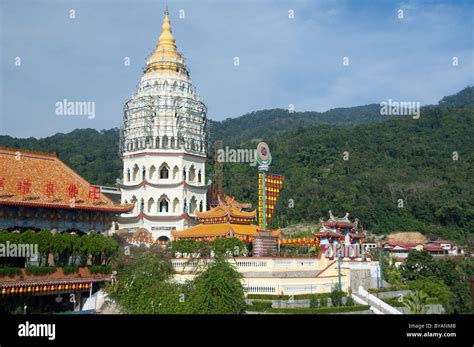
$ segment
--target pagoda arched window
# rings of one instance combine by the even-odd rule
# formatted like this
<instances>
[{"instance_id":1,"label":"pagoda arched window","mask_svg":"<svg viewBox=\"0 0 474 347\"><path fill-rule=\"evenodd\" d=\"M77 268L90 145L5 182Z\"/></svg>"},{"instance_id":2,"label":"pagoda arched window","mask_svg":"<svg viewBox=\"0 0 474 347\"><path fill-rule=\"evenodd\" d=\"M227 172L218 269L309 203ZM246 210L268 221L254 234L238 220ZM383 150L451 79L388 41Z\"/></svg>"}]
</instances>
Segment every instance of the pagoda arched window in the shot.
<instances>
[{"instance_id":1,"label":"pagoda arched window","mask_svg":"<svg viewBox=\"0 0 474 347\"><path fill-rule=\"evenodd\" d=\"M187 201L185 197L184 202L183 209L183 213L187 213Z\"/></svg>"},{"instance_id":2,"label":"pagoda arched window","mask_svg":"<svg viewBox=\"0 0 474 347\"><path fill-rule=\"evenodd\" d=\"M167 199L164 197L162 197L160 201L159 208L161 213L167 213L169 210L169 205Z\"/></svg>"},{"instance_id":3,"label":"pagoda arched window","mask_svg":"<svg viewBox=\"0 0 474 347\"><path fill-rule=\"evenodd\" d=\"M201 170L199 170L198 173L198 183L201 183L202 179L201 174Z\"/></svg>"},{"instance_id":4,"label":"pagoda arched window","mask_svg":"<svg viewBox=\"0 0 474 347\"><path fill-rule=\"evenodd\" d=\"M146 180L146 169L143 165L142 170L142 180Z\"/></svg>"},{"instance_id":5,"label":"pagoda arched window","mask_svg":"<svg viewBox=\"0 0 474 347\"><path fill-rule=\"evenodd\" d=\"M160 179L168 179L169 177L169 172L168 165L165 163L161 165L160 170Z\"/></svg>"},{"instance_id":6,"label":"pagoda arched window","mask_svg":"<svg viewBox=\"0 0 474 347\"><path fill-rule=\"evenodd\" d=\"M144 204L145 206L144 200L145 199L141 198L140 203L140 212L143 212L144 210Z\"/></svg>"},{"instance_id":7,"label":"pagoda arched window","mask_svg":"<svg viewBox=\"0 0 474 347\"><path fill-rule=\"evenodd\" d=\"M184 167L183 170L183 180L186 181L186 167Z\"/></svg>"},{"instance_id":8,"label":"pagoda arched window","mask_svg":"<svg viewBox=\"0 0 474 347\"><path fill-rule=\"evenodd\" d=\"M199 206L199 211L202 212L203 212L203 201L200 201Z\"/></svg>"},{"instance_id":9,"label":"pagoda arched window","mask_svg":"<svg viewBox=\"0 0 474 347\"><path fill-rule=\"evenodd\" d=\"M127 169L126 177L126 181L129 182L130 182L131 177L130 170L131 169Z\"/></svg>"},{"instance_id":10,"label":"pagoda arched window","mask_svg":"<svg viewBox=\"0 0 474 347\"><path fill-rule=\"evenodd\" d=\"M165 134L165 136L163 136L162 141L162 147L164 148L168 148L168 138Z\"/></svg>"},{"instance_id":11,"label":"pagoda arched window","mask_svg":"<svg viewBox=\"0 0 474 347\"><path fill-rule=\"evenodd\" d=\"M172 137L170 143L170 148L175 148L175 139L176 138Z\"/></svg>"}]
</instances>

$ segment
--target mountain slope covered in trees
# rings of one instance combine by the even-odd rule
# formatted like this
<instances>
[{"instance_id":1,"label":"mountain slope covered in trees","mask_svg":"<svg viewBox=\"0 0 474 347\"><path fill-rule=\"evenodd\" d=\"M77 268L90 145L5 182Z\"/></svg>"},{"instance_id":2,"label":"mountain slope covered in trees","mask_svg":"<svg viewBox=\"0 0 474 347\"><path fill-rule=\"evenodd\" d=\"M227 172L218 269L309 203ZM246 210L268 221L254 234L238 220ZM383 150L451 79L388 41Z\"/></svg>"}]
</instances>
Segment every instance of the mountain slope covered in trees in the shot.
<instances>
[{"instance_id":1,"label":"mountain slope covered in trees","mask_svg":"<svg viewBox=\"0 0 474 347\"><path fill-rule=\"evenodd\" d=\"M289 110L279 109L263 110L249 113L240 117L225 120L221 122L211 122L211 144L216 140L223 140L225 145L234 148L249 140L256 142L264 138L274 137L287 131L294 130L315 124L325 124L337 126L346 127L369 122L383 121L395 117L380 116L380 106L375 104L346 108L338 108L323 112L289 112Z\"/></svg>"},{"instance_id":2,"label":"mountain slope covered in trees","mask_svg":"<svg viewBox=\"0 0 474 347\"><path fill-rule=\"evenodd\" d=\"M234 148L255 148L255 140L265 140L270 146L274 160L270 172L286 175L286 179L274 225L276 227L298 222L315 222L321 216L326 217L329 209L340 216L347 211L360 219L364 227L377 232L397 230L420 230L453 239L465 240L474 230L474 180L472 176L474 157L474 87L469 87L457 94L443 98L437 106L423 107L420 119L404 116L388 119L380 116L380 107L374 104L357 108L337 109L322 113L290 113L284 110L265 110L213 124L211 139L224 139L224 144ZM121 172L121 161L118 154L118 129L98 131L91 129L79 129L67 134L59 134L41 139L17 139L7 136L0 136L0 146L58 153L60 158L91 182L97 184L113 184ZM257 168L243 163L225 163L224 168L224 191L241 199L257 203ZM208 172L212 180L212 157L209 161ZM295 207L290 208L290 198Z\"/></svg>"},{"instance_id":3,"label":"mountain slope covered in trees","mask_svg":"<svg viewBox=\"0 0 474 347\"><path fill-rule=\"evenodd\" d=\"M340 128L324 125L311 125L266 139L272 151L273 161L271 172L285 175L286 179L281 198L281 204L277 210L278 218L275 226L304 221L313 221L320 216L326 216L330 208L335 214L343 215L346 211L359 218L364 226L370 230L381 232L397 230L418 230L463 240L474 232L474 179L472 174L474 165L474 108L468 105L474 98L471 87L469 96L463 104L455 97L449 98L449 105L423 107L420 118L404 117L379 123L362 124L347 128ZM257 201L257 189L256 168L245 164L225 164L224 189L246 200ZM245 147L254 148L254 143L246 142ZM460 95L464 100L467 94L465 89ZM294 207L290 208L290 201L294 201Z\"/></svg>"}]
</instances>

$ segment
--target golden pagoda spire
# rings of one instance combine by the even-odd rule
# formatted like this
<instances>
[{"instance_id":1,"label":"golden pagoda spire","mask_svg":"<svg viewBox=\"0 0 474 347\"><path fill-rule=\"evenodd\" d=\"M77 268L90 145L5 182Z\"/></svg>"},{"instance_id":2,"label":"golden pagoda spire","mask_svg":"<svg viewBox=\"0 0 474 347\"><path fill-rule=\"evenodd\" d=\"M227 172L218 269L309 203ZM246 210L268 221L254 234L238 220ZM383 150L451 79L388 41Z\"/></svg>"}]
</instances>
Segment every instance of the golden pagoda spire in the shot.
<instances>
[{"instance_id":1,"label":"golden pagoda spire","mask_svg":"<svg viewBox=\"0 0 474 347\"><path fill-rule=\"evenodd\" d=\"M175 40L171 30L171 24L169 18L169 14L167 6L164 14L164 18L162 26L162 30L155 50L152 55L152 57L167 56L174 56L179 57L179 53L177 52L176 47Z\"/></svg>"},{"instance_id":2,"label":"golden pagoda spire","mask_svg":"<svg viewBox=\"0 0 474 347\"><path fill-rule=\"evenodd\" d=\"M157 47L159 48L161 47L165 47L176 48L175 41L171 31L171 26L168 14L168 12L166 9L165 14L165 15L162 26L162 32L159 39Z\"/></svg>"},{"instance_id":3,"label":"golden pagoda spire","mask_svg":"<svg viewBox=\"0 0 474 347\"><path fill-rule=\"evenodd\" d=\"M154 71L171 72L183 72L187 74L187 70L184 65L184 61L181 55L177 50L175 39L172 33L169 17L168 7L166 6L164 13L164 18L163 20L161 34L155 49L148 60L146 72Z\"/></svg>"}]
</instances>

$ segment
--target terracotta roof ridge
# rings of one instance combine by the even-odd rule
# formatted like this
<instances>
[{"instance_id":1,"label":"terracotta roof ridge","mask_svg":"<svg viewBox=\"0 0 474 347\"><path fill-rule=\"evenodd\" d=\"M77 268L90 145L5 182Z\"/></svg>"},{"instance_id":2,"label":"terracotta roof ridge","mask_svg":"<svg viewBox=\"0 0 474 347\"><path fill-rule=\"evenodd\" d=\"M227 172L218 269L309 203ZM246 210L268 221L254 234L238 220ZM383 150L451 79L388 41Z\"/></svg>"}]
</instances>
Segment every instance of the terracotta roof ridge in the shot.
<instances>
[{"instance_id":1,"label":"terracotta roof ridge","mask_svg":"<svg viewBox=\"0 0 474 347\"><path fill-rule=\"evenodd\" d=\"M56 152L50 152L52 153L44 152L27 150L4 147L0 147L0 153L10 153L14 154L19 153L22 155L26 154L27 155L33 155L37 157L50 158L58 158Z\"/></svg>"}]
</instances>

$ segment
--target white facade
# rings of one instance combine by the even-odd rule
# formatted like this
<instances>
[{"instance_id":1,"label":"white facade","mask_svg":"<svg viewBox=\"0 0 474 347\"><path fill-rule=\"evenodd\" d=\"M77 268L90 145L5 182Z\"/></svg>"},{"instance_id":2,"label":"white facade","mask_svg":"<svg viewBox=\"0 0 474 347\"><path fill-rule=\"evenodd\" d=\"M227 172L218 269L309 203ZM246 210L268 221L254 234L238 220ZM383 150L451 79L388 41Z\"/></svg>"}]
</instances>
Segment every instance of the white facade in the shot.
<instances>
[{"instance_id":1,"label":"white facade","mask_svg":"<svg viewBox=\"0 0 474 347\"><path fill-rule=\"evenodd\" d=\"M123 124L121 130L120 148L123 160L123 178L121 183L122 203L135 202L135 208L131 213L123 214L119 220L120 227L129 229L144 228L151 232L155 239L170 238L170 231L184 229L195 224L194 215L196 210L205 211L207 186L205 179L205 164L207 156L207 124L206 107L192 85L184 59L177 50L168 17L166 12L160 38L156 48L150 57L135 94L125 103Z\"/></svg>"}]
</instances>

